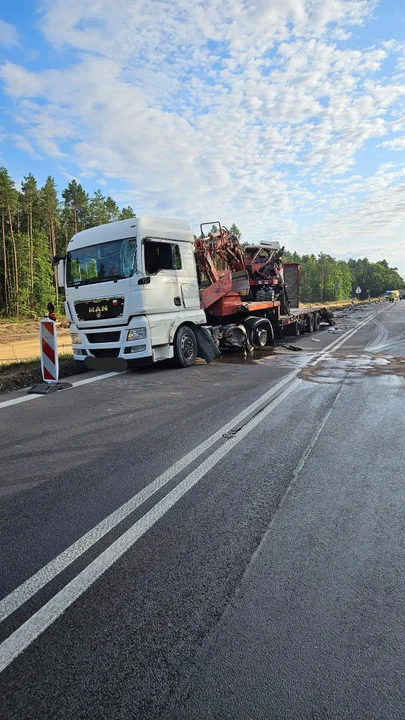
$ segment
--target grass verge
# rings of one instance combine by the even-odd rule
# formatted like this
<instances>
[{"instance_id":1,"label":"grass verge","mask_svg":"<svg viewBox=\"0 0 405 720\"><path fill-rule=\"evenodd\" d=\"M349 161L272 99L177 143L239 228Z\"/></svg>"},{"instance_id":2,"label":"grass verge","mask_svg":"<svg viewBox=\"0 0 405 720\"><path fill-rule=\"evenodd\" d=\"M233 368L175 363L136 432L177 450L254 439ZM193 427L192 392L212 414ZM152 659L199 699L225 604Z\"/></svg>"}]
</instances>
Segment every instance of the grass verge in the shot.
<instances>
[{"instance_id":1,"label":"grass verge","mask_svg":"<svg viewBox=\"0 0 405 720\"><path fill-rule=\"evenodd\" d=\"M40 359L37 358L32 360L0 365L0 394L28 387L34 384L42 381L42 377L40 365ZM61 354L59 357L59 379L77 374L78 370L71 354Z\"/></svg>"}]
</instances>

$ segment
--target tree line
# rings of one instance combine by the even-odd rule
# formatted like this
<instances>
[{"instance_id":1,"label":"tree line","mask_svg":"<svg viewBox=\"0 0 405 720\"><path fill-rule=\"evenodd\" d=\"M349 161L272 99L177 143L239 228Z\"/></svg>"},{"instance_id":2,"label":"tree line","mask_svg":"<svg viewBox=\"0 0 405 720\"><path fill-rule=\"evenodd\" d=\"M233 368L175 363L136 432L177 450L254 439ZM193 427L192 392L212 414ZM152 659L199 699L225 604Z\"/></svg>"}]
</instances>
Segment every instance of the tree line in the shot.
<instances>
[{"instance_id":1,"label":"tree line","mask_svg":"<svg viewBox=\"0 0 405 720\"><path fill-rule=\"evenodd\" d=\"M54 255L65 253L68 241L77 232L90 227L136 216L130 205L120 209L114 199L98 190L91 197L76 180L71 180L59 196L54 178L48 177L43 187L39 187L36 178L30 173L25 176L18 191L5 166L0 167L0 203L1 225L0 258L0 312L3 316L34 315L42 314L50 300L58 305L58 297L56 271L51 270L51 260ZM347 298L352 296L358 285L365 292L368 287L373 297L388 289L397 289L403 286L404 282L395 268L390 268L386 260L371 264L366 258L362 260L337 261L329 255L299 255L295 252L285 254L285 260L298 261L301 265L301 298L303 302L313 302ZM229 229L241 239L241 233L234 223Z\"/></svg>"},{"instance_id":2,"label":"tree line","mask_svg":"<svg viewBox=\"0 0 405 720\"><path fill-rule=\"evenodd\" d=\"M0 313L9 316L42 314L49 301L58 303L56 271L51 270L51 258L58 253L63 255L73 234L87 228L117 220L134 217L135 213L130 206L120 209L114 199L97 190L91 198L76 180L71 180L59 197L55 179L49 175L43 187L39 187L35 178L30 172L23 180L18 191L6 168L0 167L0 203L1 225L0 270Z\"/></svg>"},{"instance_id":3,"label":"tree line","mask_svg":"<svg viewBox=\"0 0 405 720\"><path fill-rule=\"evenodd\" d=\"M321 253L317 256L313 254L300 256L297 252L286 252L283 257L284 261L299 262L301 267L300 284L300 298L303 303L322 302L346 299L350 297L356 297L356 289L361 288L360 299L367 298L369 292L371 297L377 297L385 293L389 289L399 289L405 286L405 281L398 272L397 268L391 268L386 259L376 262L370 262L367 258L361 259L337 260L327 254Z\"/></svg>"}]
</instances>

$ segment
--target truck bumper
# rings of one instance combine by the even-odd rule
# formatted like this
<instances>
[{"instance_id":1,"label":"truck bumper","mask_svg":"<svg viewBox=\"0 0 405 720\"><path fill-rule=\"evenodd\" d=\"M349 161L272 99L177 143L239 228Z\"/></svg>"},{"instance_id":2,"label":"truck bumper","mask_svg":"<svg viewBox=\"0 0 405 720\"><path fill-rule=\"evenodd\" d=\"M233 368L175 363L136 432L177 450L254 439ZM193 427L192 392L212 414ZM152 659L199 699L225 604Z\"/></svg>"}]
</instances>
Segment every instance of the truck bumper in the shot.
<instances>
[{"instance_id":1,"label":"truck bumper","mask_svg":"<svg viewBox=\"0 0 405 720\"><path fill-rule=\"evenodd\" d=\"M80 337L81 343L72 342L74 360L84 361L91 357L91 362L85 364L98 365L103 365L103 363L93 361L112 360L123 360L129 365L149 364L155 358L151 345L149 328L146 318L140 315L132 319L127 326L111 328L79 328L73 323L70 329L72 334ZM144 330L145 337L140 339L128 340L128 334L130 330L135 328Z\"/></svg>"}]
</instances>

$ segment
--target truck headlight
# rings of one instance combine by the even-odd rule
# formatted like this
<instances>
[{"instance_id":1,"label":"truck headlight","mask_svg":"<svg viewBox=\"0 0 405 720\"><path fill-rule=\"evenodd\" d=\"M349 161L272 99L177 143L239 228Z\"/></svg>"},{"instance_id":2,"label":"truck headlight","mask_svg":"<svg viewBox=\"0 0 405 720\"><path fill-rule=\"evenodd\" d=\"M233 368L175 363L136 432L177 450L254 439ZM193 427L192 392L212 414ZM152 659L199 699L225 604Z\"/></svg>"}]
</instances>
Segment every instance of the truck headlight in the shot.
<instances>
[{"instance_id":1,"label":"truck headlight","mask_svg":"<svg viewBox=\"0 0 405 720\"><path fill-rule=\"evenodd\" d=\"M146 335L146 328L135 328L129 330L127 336L127 340L130 341L145 339Z\"/></svg>"},{"instance_id":2,"label":"truck headlight","mask_svg":"<svg viewBox=\"0 0 405 720\"><path fill-rule=\"evenodd\" d=\"M74 345L82 344L82 341L79 333L71 333L71 338L73 346Z\"/></svg>"}]
</instances>

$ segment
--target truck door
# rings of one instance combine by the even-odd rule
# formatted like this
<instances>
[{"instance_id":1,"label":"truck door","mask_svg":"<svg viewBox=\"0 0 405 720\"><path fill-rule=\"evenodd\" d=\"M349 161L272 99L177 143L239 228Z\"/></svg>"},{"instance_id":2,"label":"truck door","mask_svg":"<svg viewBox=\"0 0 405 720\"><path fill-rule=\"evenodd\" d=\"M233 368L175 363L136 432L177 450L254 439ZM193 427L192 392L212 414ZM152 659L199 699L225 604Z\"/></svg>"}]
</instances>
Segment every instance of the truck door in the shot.
<instances>
[{"instance_id":1,"label":"truck door","mask_svg":"<svg viewBox=\"0 0 405 720\"><path fill-rule=\"evenodd\" d=\"M196 263L194 255L194 244L182 242L179 246L181 253L179 260L177 269L181 293L183 309L186 311L200 309L200 298L197 274Z\"/></svg>"},{"instance_id":2,"label":"truck door","mask_svg":"<svg viewBox=\"0 0 405 720\"><path fill-rule=\"evenodd\" d=\"M172 313L181 310L182 303L176 264L176 247L179 255L178 245L170 240L152 239L146 238L143 243L144 249L144 270L150 281L144 286L145 297L145 306L148 314Z\"/></svg>"}]
</instances>

